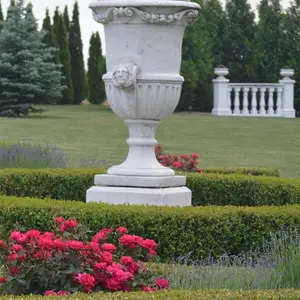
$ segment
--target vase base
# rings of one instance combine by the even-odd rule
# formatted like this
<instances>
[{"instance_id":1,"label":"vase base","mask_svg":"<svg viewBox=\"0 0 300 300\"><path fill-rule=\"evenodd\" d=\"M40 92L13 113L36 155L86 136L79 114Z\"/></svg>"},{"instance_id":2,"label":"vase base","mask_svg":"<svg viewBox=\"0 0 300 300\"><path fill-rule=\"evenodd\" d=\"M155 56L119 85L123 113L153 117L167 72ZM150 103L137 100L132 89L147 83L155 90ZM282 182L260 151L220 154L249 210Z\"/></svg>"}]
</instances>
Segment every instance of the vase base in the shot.
<instances>
[{"instance_id":1,"label":"vase base","mask_svg":"<svg viewBox=\"0 0 300 300\"><path fill-rule=\"evenodd\" d=\"M191 206L191 192L188 188L184 187L160 188L147 188L125 187L94 186L89 189L86 194L86 203L94 202L98 203L119 204L140 205L163 206Z\"/></svg>"},{"instance_id":2,"label":"vase base","mask_svg":"<svg viewBox=\"0 0 300 300\"><path fill-rule=\"evenodd\" d=\"M156 177L134 176L126 176L112 175L102 174L95 176L94 184L97 186L105 186L128 187L152 188L180 187L186 185L186 176L174 176Z\"/></svg>"}]
</instances>

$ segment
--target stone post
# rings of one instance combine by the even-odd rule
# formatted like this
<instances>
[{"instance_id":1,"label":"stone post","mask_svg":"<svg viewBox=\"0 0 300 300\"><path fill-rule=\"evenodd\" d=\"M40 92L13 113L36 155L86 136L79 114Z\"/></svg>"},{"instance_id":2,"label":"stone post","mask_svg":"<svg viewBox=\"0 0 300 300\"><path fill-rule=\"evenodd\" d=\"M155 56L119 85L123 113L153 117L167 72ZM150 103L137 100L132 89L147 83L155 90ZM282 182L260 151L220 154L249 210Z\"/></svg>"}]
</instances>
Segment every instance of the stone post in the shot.
<instances>
[{"instance_id":1,"label":"stone post","mask_svg":"<svg viewBox=\"0 0 300 300\"><path fill-rule=\"evenodd\" d=\"M282 104L282 114L284 118L295 118L294 99L294 88L295 80L291 79L291 78L294 74L294 70L292 69L285 68L280 70L280 75L284 77L278 82L283 85Z\"/></svg>"},{"instance_id":2,"label":"stone post","mask_svg":"<svg viewBox=\"0 0 300 300\"><path fill-rule=\"evenodd\" d=\"M214 106L212 111L212 115L221 116L227 116L231 114L231 111L229 106L228 105L229 102L227 96L228 98L228 86L229 80L224 77L229 74L228 69L229 68L216 68L215 67L214 72L218 77L217 78L213 80L214 86L214 93L213 97Z\"/></svg>"}]
</instances>

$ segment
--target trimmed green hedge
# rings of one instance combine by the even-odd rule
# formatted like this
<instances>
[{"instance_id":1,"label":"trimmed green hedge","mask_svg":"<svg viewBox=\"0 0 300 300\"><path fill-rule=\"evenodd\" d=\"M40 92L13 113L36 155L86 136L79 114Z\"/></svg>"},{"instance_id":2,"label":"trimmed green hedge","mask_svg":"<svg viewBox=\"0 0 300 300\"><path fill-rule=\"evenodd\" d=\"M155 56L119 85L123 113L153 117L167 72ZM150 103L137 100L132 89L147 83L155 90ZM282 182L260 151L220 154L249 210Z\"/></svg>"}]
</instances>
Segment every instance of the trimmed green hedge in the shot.
<instances>
[{"instance_id":1,"label":"trimmed green hedge","mask_svg":"<svg viewBox=\"0 0 300 300\"><path fill-rule=\"evenodd\" d=\"M187 187L192 190L193 202L193 206L214 205L258 206L265 205L283 205L300 203L300 179L294 179L271 177L257 176L214 174L180 173L187 176ZM95 174L105 173L106 171L102 169L45 169L39 170L17 169L0 170L0 194L23 197L51 198L61 200L72 200L85 202L86 192L93 184Z\"/></svg>"},{"instance_id":2,"label":"trimmed green hedge","mask_svg":"<svg viewBox=\"0 0 300 300\"><path fill-rule=\"evenodd\" d=\"M256 207L232 207L228 206L222 207L211 206L203 207L188 207L182 208L170 207L114 205L92 203L88 204L66 201L56 201L49 199L37 199L0 196L0 222L3 235L7 234L12 230L16 229L16 223L18 228L31 229L36 228L42 231L48 231L53 230L52 218L56 216L73 217L88 227L93 234L102 228L111 227L126 226L131 233L158 241L161 260L167 263L171 258L187 254L192 251L191 259L207 258L209 254L218 257L226 250L229 254L239 254L262 244L263 238L269 238L270 232L276 232L284 227L300 228L300 205Z\"/></svg>"},{"instance_id":3,"label":"trimmed green hedge","mask_svg":"<svg viewBox=\"0 0 300 300\"><path fill-rule=\"evenodd\" d=\"M116 293L79 294L75 294L68 296L52 296L48 299L73 300L103 300L101 299L110 300L140 300L151 299L164 300L168 299L183 300L199 300L203 299L208 300L231 299L250 299L248 300L278 299L287 300L300 299L300 290L292 289L288 289L284 290L274 290L252 291L215 290L201 291L170 290L152 293L139 292L129 293L120 292ZM46 298L43 296L12 296L1 296L0 300L39 300Z\"/></svg>"},{"instance_id":4,"label":"trimmed green hedge","mask_svg":"<svg viewBox=\"0 0 300 300\"><path fill-rule=\"evenodd\" d=\"M256 167L222 167L220 168L206 168L202 170L204 174L208 173L221 174L237 174L255 176L261 176L276 177L280 177L280 173L278 169L274 168Z\"/></svg>"}]
</instances>

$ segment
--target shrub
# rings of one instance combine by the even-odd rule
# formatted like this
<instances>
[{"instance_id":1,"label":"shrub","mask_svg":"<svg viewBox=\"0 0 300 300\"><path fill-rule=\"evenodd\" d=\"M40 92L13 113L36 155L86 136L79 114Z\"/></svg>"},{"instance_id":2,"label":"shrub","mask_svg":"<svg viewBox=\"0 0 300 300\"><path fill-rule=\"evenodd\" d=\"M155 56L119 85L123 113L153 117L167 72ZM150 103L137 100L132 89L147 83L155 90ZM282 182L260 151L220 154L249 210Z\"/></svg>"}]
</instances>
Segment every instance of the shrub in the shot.
<instances>
[{"instance_id":1,"label":"shrub","mask_svg":"<svg viewBox=\"0 0 300 300\"><path fill-rule=\"evenodd\" d=\"M210 300L222 300L226 299L235 300L261 300L270 299L298 300L300 297L300 290L293 289L285 290L270 290L248 291L234 291L225 289L223 290L212 290L208 291L206 290L194 291L176 290L160 291L155 293L149 294L142 292L125 293L121 292L108 294L106 293L96 293L88 295L84 294L71 295L67 296L53 296L48 299L61 300L126 300L147 300L151 299L158 300L197 300L201 299ZM13 300L45 300L45 296L37 296L34 295L30 296L14 296ZM1 300L12 300L11 296L2 296Z\"/></svg>"},{"instance_id":2,"label":"shrub","mask_svg":"<svg viewBox=\"0 0 300 300\"><path fill-rule=\"evenodd\" d=\"M55 232L41 232L35 229L22 233L18 231L11 232L8 241L0 240L0 258L5 270L4 276L0 277L1 294L22 295L26 294L65 295L71 293L82 292L89 293L95 291L136 291L141 290L149 292L168 288L168 281L162 278L157 278L149 287L150 278L147 274L146 266L143 261L156 255L155 251L157 244L152 240L129 234L127 228L121 226L115 230L108 228L103 229L96 233L90 241L85 238L86 232L75 219L66 219L59 217L55 219L58 227Z\"/></svg>"},{"instance_id":3,"label":"shrub","mask_svg":"<svg viewBox=\"0 0 300 300\"><path fill-rule=\"evenodd\" d=\"M276 205L280 205L300 203L300 183L299 179L293 179L257 176L215 174L177 173L187 176L187 187L192 190L192 202L194 206L211 205L239 205L243 206ZM0 171L0 190L1 194L12 195L23 197L34 197L43 198L47 197L60 200L73 200L85 202L87 189L93 186L95 174L107 173L105 169L62 169L40 170L18 170L8 169L4 171Z\"/></svg>"},{"instance_id":4,"label":"shrub","mask_svg":"<svg viewBox=\"0 0 300 300\"><path fill-rule=\"evenodd\" d=\"M202 169L201 169L197 167L198 161L198 154L194 153L190 155L182 154L178 156L179 155L168 155L163 152L162 148L159 144L155 149L156 158L160 163L162 165L166 167L169 167L175 170L189 172L193 172L202 173Z\"/></svg>"},{"instance_id":5,"label":"shrub","mask_svg":"<svg viewBox=\"0 0 300 300\"><path fill-rule=\"evenodd\" d=\"M0 145L0 168L66 168L66 158L63 152L54 145L50 144L42 145L44 144L33 144L29 142L19 142L19 143L7 145Z\"/></svg>"},{"instance_id":6,"label":"shrub","mask_svg":"<svg viewBox=\"0 0 300 300\"><path fill-rule=\"evenodd\" d=\"M21 198L0 196L0 223L3 237L10 231L20 229L27 230L33 228L43 231L53 231L54 229L51 219L55 216L62 216L66 218L74 218L91 230L91 234L95 234L99 228L116 228L123 225L136 235L147 237L157 242L161 261L166 261L192 252L190 258L193 260L206 258L210 255L218 258L225 251L230 255L236 255L257 247L262 243L263 239L269 238L270 232L276 232L283 227L300 227L300 205L255 207L233 207L229 206L221 207L210 206L204 207L187 207L183 208L169 207L157 207L97 204L93 203L87 204L77 202L34 199L30 198Z\"/></svg>"}]
</instances>

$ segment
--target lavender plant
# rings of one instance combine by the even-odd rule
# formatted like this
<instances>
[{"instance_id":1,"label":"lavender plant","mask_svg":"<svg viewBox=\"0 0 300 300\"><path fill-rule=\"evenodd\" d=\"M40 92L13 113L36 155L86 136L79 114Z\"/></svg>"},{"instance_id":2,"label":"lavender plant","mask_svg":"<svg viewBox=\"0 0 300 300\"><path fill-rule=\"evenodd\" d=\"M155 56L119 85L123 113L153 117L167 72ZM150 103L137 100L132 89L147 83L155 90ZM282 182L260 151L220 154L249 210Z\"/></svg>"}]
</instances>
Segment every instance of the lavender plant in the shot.
<instances>
[{"instance_id":1,"label":"lavender plant","mask_svg":"<svg viewBox=\"0 0 300 300\"><path fill-rule=\"evenodd\" d=\"M275 234L271 234L269 240L264 242L262 247L237 256L230 256L225 253L217 260L212 257L199 261L193 261L189 260L190 254L181 257L175 260L171 264L165 265L156 265L150 266L156 274L166 277L169 281L172 288L189 290L208 289L237 289L250 290L267 289L290 288L300 288L300 232L296 230L292 231L281 231Z\"/></svg>"},{"instance_id":2,"label":"lavender plant","mask_svg":"<svg viewBox=\"0 0 300 300\"><path fill-rule=\"evenodd\" d=\"M15 144L5 145L0 146L0 168L64 168L67 166L67 162L65 154L53 144L39 144L33 143L26 141L28 142L19 142Z\"/></svg>"}]
</instances>

